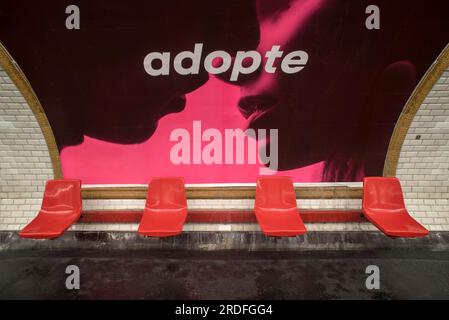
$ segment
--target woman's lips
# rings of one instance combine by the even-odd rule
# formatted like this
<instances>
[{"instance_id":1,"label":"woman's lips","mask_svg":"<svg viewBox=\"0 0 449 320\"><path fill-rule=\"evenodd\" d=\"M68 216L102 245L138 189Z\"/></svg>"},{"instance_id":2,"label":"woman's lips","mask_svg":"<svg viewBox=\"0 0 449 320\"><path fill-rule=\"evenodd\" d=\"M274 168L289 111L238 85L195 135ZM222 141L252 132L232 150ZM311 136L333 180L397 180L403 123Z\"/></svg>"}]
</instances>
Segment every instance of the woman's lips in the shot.
<instances>
[{"instance_id":1,"label":"woman's lips","mask_svg":"<svg viewBox=\"0 0 449 320\"><path fill-rule=\"evenodd\" d=\"M263 110L258 110L254 112L247 118L248 120L249 127L254 127L258 128L260 127L254 124L257 124L259 122L264 122L264 119L270 115L274 109L274 107L269 109Z\"/></svg>"},{"instance_id":2,"label":"woman's lips","mask_svg":"<svg viewBox=\"0 0 449 320\"><path fill-rule=\"evenodd\" d=\"M274 111L276 103L276 99L272 96L264 96L250 96L241 98L238 105L239 110L244 117L248 120L248 127L257 128L261 128L255 124L266 118L270 114Z\"/></svg>"}]
</instances>

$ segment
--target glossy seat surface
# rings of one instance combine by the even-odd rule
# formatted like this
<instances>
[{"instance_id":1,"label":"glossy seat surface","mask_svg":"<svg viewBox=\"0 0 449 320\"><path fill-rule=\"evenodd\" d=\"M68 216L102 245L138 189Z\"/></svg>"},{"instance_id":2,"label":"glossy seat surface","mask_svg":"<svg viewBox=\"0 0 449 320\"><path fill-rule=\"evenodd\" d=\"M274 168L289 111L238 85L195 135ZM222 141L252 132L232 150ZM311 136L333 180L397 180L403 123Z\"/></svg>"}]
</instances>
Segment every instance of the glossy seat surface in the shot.
<instances>
[{"instance_id":1,"label":"glossy seat surface","mask_svg":"<svg viewBox=\"0 0 449 320\"><path fill-rule=\"evenodd\" d=\"M138 229L138 233L146 236L159 237L174 236L181 233L187 217L187 204L185 192L184 182L183 178L153 178L148 189L145 209Z\"/></svg>"},{"instance_id":2,"label":"glossy seat surface","mask_svg":"<svg viewBox=\"0 0 449 320\"><path fill-rule=\"evenodd\" d=\"M430 232L414 219L410 215L406 209L400 182L397 178L383 177L364 177L363 196L363 212L367 219L388 236L397 237L423 237Z\"/></svg>"},{"instance_id":3,"label":"glossy seat surface","mask_svg":"<svg viewBox=\"0 0 449 320\"><path fill-rule=\"evenodd\" d=\"M20 236L25 238L48 239L59 237L74 223L80 218L82 209L81 190L81 180L49 180L46 184L41 209L35 218L24 228L19 233Z\"/></svg>"},{"instance_id":4,"label":"glossy seat surface","mask_svg":"<svg viewBox=\"0 0 449 320\"><path fill-rule=\"evenodd\" d=\"M260 177L257 181L256 189L255 210L255 214L258 222L264 234L271 236L297 236L305 233L306 229L297 209L296 196L292 181L290 177Z\"/></svg>"}]
</instances>

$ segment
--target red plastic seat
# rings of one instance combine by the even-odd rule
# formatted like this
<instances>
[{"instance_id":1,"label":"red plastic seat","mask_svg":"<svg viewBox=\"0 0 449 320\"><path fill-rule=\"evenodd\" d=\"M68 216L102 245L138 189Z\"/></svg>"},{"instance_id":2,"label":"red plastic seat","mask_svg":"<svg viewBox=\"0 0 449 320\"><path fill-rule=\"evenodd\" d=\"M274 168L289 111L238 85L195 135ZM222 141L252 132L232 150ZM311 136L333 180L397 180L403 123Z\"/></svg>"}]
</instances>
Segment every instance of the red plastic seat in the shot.
<instances>
[{"instance_id":1,"label":"red plastic seat","mask_svg":"<svg viewBox=\"0 0 449 320\"><path fill-rule=\"evenodd\" d=\"M296 194L294 190L293 183L290 177L260 177L257 181L255 203L255 214L258 222L264 234L271 236L285 237L301 235L305 233L306 229L297 209L296 198Z\"/></svg>"},{"instance_id":2,"label":"red plastic seat","mask_svg":"<svg viewBox=\"0 0 449 320\"><path fill-rule=\"evenodd\" d=\"M410 215L407 211L405 205L400 181L396 178L384 177L364 177L363 198L363 212L367 219L388 236L397 237L422 237L427 235L429 231L414 219Z\"/></svg>"},{"instance_id":3,"label":"red plastic seat","mask_svg":"<svg viewBox=\"0 0 449 320\"><path fill-rule=\"evenodd\" d=\"M187 204L183 178L153 178L148 189L146 204L142 218L138 229L138 233L146 236L159 237L175 236L181 233L187 216Z\"/></svg>"},{"instance_id":4,"label":"red plastic seat","mask_svg":"<svg viewBox=\"0 0 449 320\"><path fill-rule=\"evenodd\" d=\"M60 236L74 223L80 218L82 209L81 190L81 180L49 180L46 184L41 209L36 217L24 228L19 233L20 237L39 239L52 239Z\"/></svg>"}]
</instances>

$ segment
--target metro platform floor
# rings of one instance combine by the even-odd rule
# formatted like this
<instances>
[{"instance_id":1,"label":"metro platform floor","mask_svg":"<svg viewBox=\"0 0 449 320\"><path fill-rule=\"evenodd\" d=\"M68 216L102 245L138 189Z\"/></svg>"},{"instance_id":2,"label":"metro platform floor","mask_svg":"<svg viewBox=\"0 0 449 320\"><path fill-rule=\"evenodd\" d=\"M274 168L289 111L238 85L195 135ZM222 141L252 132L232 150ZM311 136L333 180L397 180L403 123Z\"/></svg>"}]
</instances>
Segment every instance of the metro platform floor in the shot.
<instances>
[{"instance_id":1,"label":"metro platform floor","mask_svg":"<svg viewBox=\"0 0 449 320\"><path fill-rule=\"evenodd\" d=\"M0 299L449 299L449 251L376 250L356 251L276 252L161 250L64 250L40 250L10 250L0 252ZM80 290L68 290L65 286L67 265L77 265L80 269ZM380 270L380 290L368 290L364 283L368 276L365 272L367 265L377 265Z\"/></svg>"}]
</instances>

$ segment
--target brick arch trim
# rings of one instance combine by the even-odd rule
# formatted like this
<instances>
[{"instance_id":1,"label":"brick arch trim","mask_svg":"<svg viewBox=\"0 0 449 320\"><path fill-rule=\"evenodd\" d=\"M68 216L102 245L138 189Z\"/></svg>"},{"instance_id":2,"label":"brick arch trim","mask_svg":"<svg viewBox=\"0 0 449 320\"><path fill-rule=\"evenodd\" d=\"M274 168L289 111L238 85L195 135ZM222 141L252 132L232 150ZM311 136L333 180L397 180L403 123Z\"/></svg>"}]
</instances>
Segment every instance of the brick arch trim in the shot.
<instances>
[{"instance_id":1,"label":"brick arch trim","mask_svg":"<svg viewBox=\"0 0 449 320\"><path fill-rule=\"evenodd\" d=\"M44 110L29 82L25 75L22 71L19 66L5 48L0 41L0 65L6 72L21 93L31 109L41 129L49 151L52 164L54 179L63 178L59 153L59 152L52 129Z\"/></svg>"},{"instance_id":2,"label":"brick arch trim","mask_svg":"<svg viewBox=\"0 0 449 320\"><path fill-rule=\"evenodd\" d=\"M406 103L396 124L390 141L384 165L383 176L396 176L397 169L401 150L405 140L408 131L418 111L424 100L432 89L434 85L449 66L449 43L436 60L430 67L424 76L418 84Z\"/></svg>"}]
</instances>

